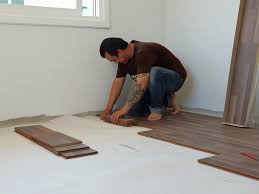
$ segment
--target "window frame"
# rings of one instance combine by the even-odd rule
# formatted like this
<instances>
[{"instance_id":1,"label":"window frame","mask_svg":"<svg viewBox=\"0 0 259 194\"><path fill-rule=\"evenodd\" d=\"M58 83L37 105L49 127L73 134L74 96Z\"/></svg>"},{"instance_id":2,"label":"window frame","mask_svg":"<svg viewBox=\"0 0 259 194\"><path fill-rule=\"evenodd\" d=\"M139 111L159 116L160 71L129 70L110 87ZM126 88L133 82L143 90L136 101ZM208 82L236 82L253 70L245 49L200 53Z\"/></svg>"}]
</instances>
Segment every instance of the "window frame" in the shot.
<instances>
[{"instance_id":1,"label":"window frame","mask_svg":"<svg viewBox=\"0 0 259 194\"><path fill-rule=\"evenodd\" d=\"M79 12L82 5L76 9L56 8L42 7L32 6L14 5L4 4L0 5L0 23L4 24L33 25L55 26L72 27L79 27L102 28L110 28L110 16L109 12L110 6L110 0L99 0L100 11L99 9L100 17L88 16L82 16ZM77 0L78 5L81 0Z\"/></svg>"}]
</instances>

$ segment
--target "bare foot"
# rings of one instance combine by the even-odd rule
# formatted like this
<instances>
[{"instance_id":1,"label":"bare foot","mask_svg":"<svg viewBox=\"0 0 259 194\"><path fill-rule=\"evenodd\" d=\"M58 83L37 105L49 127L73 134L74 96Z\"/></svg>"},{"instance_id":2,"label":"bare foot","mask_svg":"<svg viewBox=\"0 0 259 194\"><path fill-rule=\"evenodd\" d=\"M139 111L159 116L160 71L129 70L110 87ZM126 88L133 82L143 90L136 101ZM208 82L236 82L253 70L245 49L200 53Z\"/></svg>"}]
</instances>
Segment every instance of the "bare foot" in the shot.
<instances>
[{"instance_id":1,"label":"bare foot","mask_svg":"<svg viewBox=\"0 0 259 194\"><path fill-rule=\"evenodd\" d=\"M162 114L160 113L153 112L149 115L148 120L151 121L156 121L161 119L162 118Z\"/></svg>"},{"instance_id":2,"label":"bare foot","mask_svg":"<svg viewBox=\"0 0 259 194\"><path fill-rule=\"evenodd\" d=\"M176 115L177 114L181 112L181 110L179 106L177 104L176 100L176 96L175 93L172 97L172 103L173 109L172 114Z\"/></svg>"},{"instance_id":3,"label":"bare foot","mask_svg":"<svg viewBox=\"0 0 259 194\"><path fill-rule=\"evenodd\" d=\"M173 105L173 111L171 113L175 115L181 112L181 110L179 106L177 105Z\"/></svg>"}]
</instances>

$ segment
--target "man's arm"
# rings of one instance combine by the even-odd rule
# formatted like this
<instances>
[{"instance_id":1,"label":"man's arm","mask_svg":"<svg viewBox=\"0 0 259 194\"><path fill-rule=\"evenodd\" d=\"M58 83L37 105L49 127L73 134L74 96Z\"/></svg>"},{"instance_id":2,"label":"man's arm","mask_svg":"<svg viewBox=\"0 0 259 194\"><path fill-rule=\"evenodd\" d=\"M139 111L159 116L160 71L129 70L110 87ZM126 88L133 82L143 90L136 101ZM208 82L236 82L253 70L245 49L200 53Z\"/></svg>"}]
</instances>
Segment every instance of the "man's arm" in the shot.
<instances>
[{"instance_id":1,"label":"man's arm","mask_svg":"<svg viewBox=\"0 0 259 194\"><path fill-rule=\"evenodd\" d=\"M144 74L140 74L137 76L137 80L134 86L133 85L133 89L132 93L125 106L127 106L128 110L130 110L134 105L138 103L143 96L148 86L149 77L149 73L142 73Z\"/></svg>"},{"instance_id":2,"label":"man's arm","mask_svg":"<svg viewBox=\"0 0 259 194\"><path fill-rule=\"evenodd\" d=\"M124 106L119 110L113 114L111 118L113 123L117 124L120 117L128 113L129 110L136 104L138 103L143 96L148 86L149 78L149 73L143 73L145 74L140 74L137 76L137 80L133 87L133 89L132 93L130 97Z\"/></svg>"},{"instance_id":3,"label":"man's arm","mask_svg":"<svg viewBox=\"0 0 259 194\"><path fill-rule=\"evenodd\" d=\"M113 82L113 83L110 94L108 103L107 104L105 111L110 114L112 111L112 109L117 100L120 95L123 85L125 81L125 77L121 77L123 78L116 78Z\"/></svg>"}]
</instances>

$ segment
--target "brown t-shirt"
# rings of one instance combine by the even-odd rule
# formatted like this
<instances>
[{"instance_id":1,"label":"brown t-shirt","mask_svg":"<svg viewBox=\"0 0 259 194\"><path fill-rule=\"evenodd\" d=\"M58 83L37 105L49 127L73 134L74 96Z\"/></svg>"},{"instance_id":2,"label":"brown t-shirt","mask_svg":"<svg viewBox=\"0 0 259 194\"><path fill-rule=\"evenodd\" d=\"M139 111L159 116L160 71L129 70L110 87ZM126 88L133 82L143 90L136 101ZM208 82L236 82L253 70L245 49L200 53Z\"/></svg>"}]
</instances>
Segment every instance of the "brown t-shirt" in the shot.
<instances>
[{"instance_id":1,"label":"brown t-shirt","mask_svg":"<svg viewBox=\"0 0 259 194\"><path fill-rule=\"evenodd\" d=\"M136 75L138 75L144 73L149 73L151 69L153 66L157 66L176 71L184 80L186 77L186 71L185 69L179 60L179 59L174 56L168 49L157 43L147 42L131 41L131 43L134 43L134 51L133 56L129 61L127 64L118 64L118 66L116 78L125 77L127 73L134 79L135 79Z\"/></svg>"}]
</instances>

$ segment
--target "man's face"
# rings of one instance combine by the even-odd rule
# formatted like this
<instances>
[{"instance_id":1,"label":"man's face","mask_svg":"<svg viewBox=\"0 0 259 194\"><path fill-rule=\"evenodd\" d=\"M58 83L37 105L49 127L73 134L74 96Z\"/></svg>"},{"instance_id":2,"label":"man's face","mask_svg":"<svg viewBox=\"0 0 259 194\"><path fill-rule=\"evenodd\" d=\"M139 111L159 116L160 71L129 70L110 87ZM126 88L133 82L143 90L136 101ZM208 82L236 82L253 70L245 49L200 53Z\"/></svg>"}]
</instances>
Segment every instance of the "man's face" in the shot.
<instances>
[{"instance_id":1,"label":"man's face","mask_svg":"<svg viewBox=\"0 0 259 194\"><path fill-rule=\"evenodd\" d=\"M126 51L120 50L118 50L118 56L112 56L106 52L105 54L105 58L111 62L118 63L116 64L120 63L123 64L127 64L129 60L125 52Z\"/></svg>"}]
</instances>

